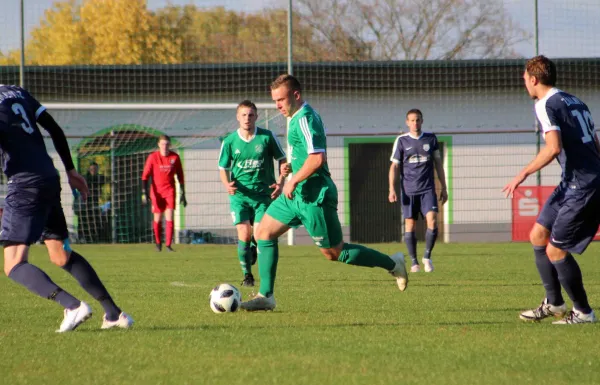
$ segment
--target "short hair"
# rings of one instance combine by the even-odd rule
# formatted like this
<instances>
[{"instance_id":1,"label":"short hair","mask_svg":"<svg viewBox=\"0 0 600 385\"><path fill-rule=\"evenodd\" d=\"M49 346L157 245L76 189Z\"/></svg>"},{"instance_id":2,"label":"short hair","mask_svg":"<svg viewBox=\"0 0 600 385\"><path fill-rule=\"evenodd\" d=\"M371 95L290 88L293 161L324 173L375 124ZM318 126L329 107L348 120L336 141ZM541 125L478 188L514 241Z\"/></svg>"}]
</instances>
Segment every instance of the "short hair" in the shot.
<instances>
[{"instance_id":1,"label":"short hair","mask_svg":"<svg viewBox=\"0 0 600 385\"><path fill-rule=\"evenodd\" d=\"M526 64L526 72L531 76L536 77L541 84L549 86L553 86L556 84L556 80L557 76L555 64L549 59L543 55L539 55L528 60Z\"/></svg>"},{"instance_id":2,"label":"short hair","mask_svg":"<svg viewBox=\"0 0 600 385\"><path fill-rule=\"evenodd\" d=\"M408 119L408 116L411 114L415 114L419 115L420 118L423 119L423 115L421 111L419 109L413 108L414 109L410 109L406 114L406 118Z\"/></svg>"},{"instance_id":3,"label":"short hair","mask_svg":"<svg viewBox=\"0 0 600 385\"><path fill-rule=\"evenodd\" d=\"M302 92L302 88L300 83L297 78L292 75L288 74L282 74L275 79L271 84L270 88L273 90L285 85L293 92L295 91Z\"/></svg>"},{"instance_id":4,"label":"short hair","mask_svg":"<svg viewBox=\"0 0 600 385\"><path fill-rule=\"evenodd\" d=\"M158 139L158 142L162 141L160 140L165 140L170 143L171 141L171 140L170 136L169 136L165 134L161 134Z\"/></svg>"},{"instance_id":5,"label":"short hair","mask_svg":"<svg viewBox=\"0 0 600 385\"><path fill-rule=\"evenodd\" d=\"M251 101L247 99L239 103L236 110L237 112L241 107L245 107L250 108L254 110L254 112L257 112L257 108L255 104Z\"/></svg>"},{"instance_id":6,"label":"short hair","mask_svg":"<svg viewBox=\"0 0 600 385\"><path fill-rule=\"evenodd\" d=\"M97 162L94 161L90 163L89 167L94 166L99 167L99 166Z\"/></svg>"}]
</instances>

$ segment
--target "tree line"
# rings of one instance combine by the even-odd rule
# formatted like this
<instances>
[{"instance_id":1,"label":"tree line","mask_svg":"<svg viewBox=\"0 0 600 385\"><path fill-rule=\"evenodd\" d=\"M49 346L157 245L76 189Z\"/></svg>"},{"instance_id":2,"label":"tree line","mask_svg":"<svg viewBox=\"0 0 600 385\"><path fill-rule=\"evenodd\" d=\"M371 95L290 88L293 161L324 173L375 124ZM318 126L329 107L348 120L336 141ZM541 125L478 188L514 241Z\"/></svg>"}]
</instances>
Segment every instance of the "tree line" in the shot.
<instances>
[{"instance_id":1,"label":"tree line","mask_svg":"<svg viewBox=\"0 0 600 385\"><path fill-rule=\"evenodd\" d=\"M55 3L45 12L38 25L32 29L25 46L26 65L130 65L153 64L286 62L287 58L287 10L274 7L255 13L238 12L221 7L207 9L189 5L170 5L150 11L144 0L70 0ZM295 0L293 15L293 55L296 62L393 60L414 60L517 57L515 45L531 37L505 13L501 2L483 0ZM20 59L19 49L0 54L0 65L17 65Z\"/></svg>"}]
</instances>

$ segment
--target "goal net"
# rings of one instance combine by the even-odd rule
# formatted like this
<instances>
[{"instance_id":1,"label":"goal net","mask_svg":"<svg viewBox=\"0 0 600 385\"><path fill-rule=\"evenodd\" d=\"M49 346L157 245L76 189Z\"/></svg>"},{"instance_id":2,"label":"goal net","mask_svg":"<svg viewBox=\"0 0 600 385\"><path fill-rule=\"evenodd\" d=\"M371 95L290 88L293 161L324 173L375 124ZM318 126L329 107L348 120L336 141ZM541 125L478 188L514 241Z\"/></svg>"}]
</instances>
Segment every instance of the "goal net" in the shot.
<instances>
[{"instance_id":1,"label":"goal net","mask_svg":"<svg viewBox=\"0 0 600 385\"><path fill-rule=\"evenodd\" d=\"M188 205L185 209L178 201L175 212L175 240L188 243L213 242L229 242L230 223L227 196L219 180L217 162L221 139L227 134L237 129L238 125L235 115L237 104L228 103L206 104L44 104L63 127L69 140L75 162L81 174L87 179L91 194L84 202L78 194L62 196L68 220L72 225L72 237L75 242L88 243L130 243L153 242L152 215L149 205L143 205L141 176L148 155L157 149L157 138L163 134L170 136L173 150L181 156L184 172ZM257 104L259 111L257 126L272 130L283 142L286 120L269 104ZM179 197L179 183L177 187Z\"/></svg>"}]
</instances>

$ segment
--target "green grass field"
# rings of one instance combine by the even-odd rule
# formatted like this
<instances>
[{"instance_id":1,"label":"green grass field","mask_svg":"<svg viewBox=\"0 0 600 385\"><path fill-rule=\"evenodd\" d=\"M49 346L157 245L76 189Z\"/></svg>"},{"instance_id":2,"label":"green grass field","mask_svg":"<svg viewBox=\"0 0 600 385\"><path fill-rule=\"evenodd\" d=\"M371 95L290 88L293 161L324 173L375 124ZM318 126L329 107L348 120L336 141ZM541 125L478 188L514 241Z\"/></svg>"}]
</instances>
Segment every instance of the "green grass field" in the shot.
<instances>
[{"instance_id":1,"label":"green grass field","mask_svg":"<svg viewBox=\"0 0 600 385\"><path fill-rule=\"evenodd\" d=\"M101 331L102 307L81 290L71 276L49 263L43 247L33 247L31 261L46 270L57 283L91 304L95 315L75 332L59 335L54 332L63 317L59 305L34 296L4 276L0 277L0 384L13 384L411 384L556 384L574 382L578 384L600 384L600 359L598 353L600 324L565 326L524 323L518 319L518 311L538 305L543 296L530 248L527 244L439 244L434 253L436 272L411 274L407 292L399 292L392 277L380 269L367 269L326 261L314 247L282 247L276 291L277 308L274 312L215 314L209 309L208 294L215 284L226 281L239 287L241 275L233 246L179 246L175 254L156 253L151 245L79 246L75 248L90 260L120 306L137 320L133 329ZM594 244L579 260L592 306L600 306L600 244ZM401 245L375 245L381 251L392 252ZM251 290L241 290L246 299Z\"/></svg>"}]
</instances>

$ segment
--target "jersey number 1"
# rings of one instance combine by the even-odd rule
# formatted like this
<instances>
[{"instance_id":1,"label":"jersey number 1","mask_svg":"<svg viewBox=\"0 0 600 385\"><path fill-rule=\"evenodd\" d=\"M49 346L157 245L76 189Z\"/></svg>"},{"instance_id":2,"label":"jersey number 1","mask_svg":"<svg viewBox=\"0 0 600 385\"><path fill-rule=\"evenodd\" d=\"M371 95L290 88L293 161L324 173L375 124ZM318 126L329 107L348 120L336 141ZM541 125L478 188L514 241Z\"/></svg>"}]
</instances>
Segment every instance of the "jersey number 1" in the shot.
<instances>
[{"instance_id":1,"label":"jersey number 1","mask_svg":"<svg viewBox=\"0 0 600 385\"><path fill-rule=\"evenodd\" d=\"M27 116L26 112L24 108L21 104L17 103L13 103L12 108L13 112L18 116L20 116L23 121L21 125L23 129L26 133L31 134L35 131L34 130Z\"/></svg>"},{"instance_id":2,"label":"jersey number 1","mask_svg":"<svg viewBox=\"0 0 600 385\"><path fill-rule=\"evenodd\" d=\"M572 110L571 113L574 117L576 117L578 121L583 134L582 141L584 143L592 142L594 133L592 117L590 112L586 110L583 111L583 116L580 111L576 110Z\"/></svg>"}]
</instances>

